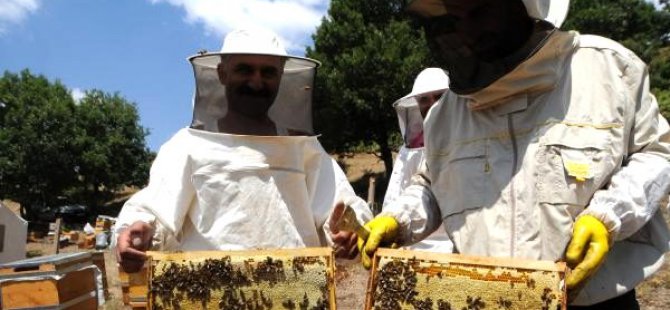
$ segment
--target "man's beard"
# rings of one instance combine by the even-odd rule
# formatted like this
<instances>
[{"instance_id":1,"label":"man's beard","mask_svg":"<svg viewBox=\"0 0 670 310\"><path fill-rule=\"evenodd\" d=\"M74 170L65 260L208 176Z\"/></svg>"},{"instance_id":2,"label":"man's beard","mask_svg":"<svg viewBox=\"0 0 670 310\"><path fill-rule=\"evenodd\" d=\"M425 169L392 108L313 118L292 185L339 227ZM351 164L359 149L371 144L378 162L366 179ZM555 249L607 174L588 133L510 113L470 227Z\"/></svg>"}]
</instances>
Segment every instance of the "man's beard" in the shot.
<instances>
[{"instance_id":1,"label":"man's beard","mask_svg":"<svg viewBox=\"0 0 670 310\"><path fill-rule=\"evenodd\" d=\"M233 93L228 96L228 104L230 109L238 113L251 118L258 119L266 117L268 112L274 101L276 94L265 88L259 90L255 90L246 85L242 85Z\"/></svg>"},{"instance_id":2,"label":"man's beard","mask_svg":"<svg viewBox=\"0 0 670 310\"><path fill-rule=\"evenodd\" d=\"M450 90L460 95L472 94L487 87L514 69L521 63L530 57L543 45L545 40L556 29L548 23L539 21L527 42L516 51L509 55L498 59L491 59L483 55L479 55L469 47L455 34L443 34L428 39L428 44L437 61L449 72L450 80Z\"/></svg>"}]
</instances>

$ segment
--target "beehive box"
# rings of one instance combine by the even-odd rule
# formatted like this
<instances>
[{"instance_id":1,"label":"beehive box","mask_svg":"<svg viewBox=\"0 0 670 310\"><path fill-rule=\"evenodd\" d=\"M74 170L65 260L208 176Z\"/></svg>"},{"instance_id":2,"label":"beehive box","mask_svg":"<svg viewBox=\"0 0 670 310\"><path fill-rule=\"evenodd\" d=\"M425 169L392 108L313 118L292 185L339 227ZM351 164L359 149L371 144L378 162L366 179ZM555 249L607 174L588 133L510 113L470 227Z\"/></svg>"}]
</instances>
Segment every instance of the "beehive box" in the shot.
<instances>
[{"instance_id":1,"label":"beehive box","mask_svg":"<svg viewBox=\"0 0 670 310\"><path fill-rule=\"evenodd\" d=\"M115 221L115 219L111 217L101 215L96 218L95 231L95 235L96 235L103 232L109 232L111 228Z\"/></svg>"},{"instance_id":2,"label":"beehive box","mask_svg":"<svg viewBox=\"0 0 670 310\"><path fill-rule=\"evenodd\" d=\"M536 309L549 310L566 309L566 298L565 277L568 270L564 263L455 255L403 250L379 249L375 254L366 296L366 309L436 309L441 310L454 309L521 309Z\"/></svg>"},{"instance_id":3,"label":"beehive box","mask_svg":"<svg viewBox=\"0 0 670 310\"><path fill-rule=\"evenodd\" d=\"M109 297L109 292L108 288L106 268L105 264L104 251L90 251L91 255L92 263L97 266L100 271L102 280L102 290L104 295L104 299L107 300Z\"/></svg>"},{"instance_id":4,"label":"beehive box","mask_svg":"<svg viewBox=\"0 0 670 310\"><path fill-rule=\"evenodd\" d=\"M88 249L93 249L95 244L95 235L91 234L89 235L85 235L81 237L84 237L80 239L77 244L79 249L87 250Z\"/></svg>"},{"instance_id":5,"label":"beehive box","mask_svg":"<svg viewBox=\"0 0 670 310\"><path fill-rule=\"evenodd\" d=\"M133 309L144 309L148 308L147 295L148 297L148 272L146 266L136 273L127 273L123 271L121 267L117 265L119 274L119 280L122 291L122 300L125 305Z\"/></svg>"},{"instance_id":6,"label":"beehive box","mask_svg":"<svg viewBox=\"0 0 670 310\"><path fill-rule=\"evenodd\" d=\"M150 258L149 279L149 304L151 309L336 309L335 300L334 265L332 250L328 247L283 250L191 252L174 253L156 252L147 252Z\"/></svg>"},{"instance_id":7,"label":"beehive box","mask_svg":"<svg viewBox=\"0 0 670 310\"><path fill-rule=\"evenodd\" d=\"M0 266L0 309L25 309L29 308L60 309L97 309L97 296L95 272L96 268L92 262L90 253L66 253L22 260L6 264Z\"/></svg>"}]
</instances>

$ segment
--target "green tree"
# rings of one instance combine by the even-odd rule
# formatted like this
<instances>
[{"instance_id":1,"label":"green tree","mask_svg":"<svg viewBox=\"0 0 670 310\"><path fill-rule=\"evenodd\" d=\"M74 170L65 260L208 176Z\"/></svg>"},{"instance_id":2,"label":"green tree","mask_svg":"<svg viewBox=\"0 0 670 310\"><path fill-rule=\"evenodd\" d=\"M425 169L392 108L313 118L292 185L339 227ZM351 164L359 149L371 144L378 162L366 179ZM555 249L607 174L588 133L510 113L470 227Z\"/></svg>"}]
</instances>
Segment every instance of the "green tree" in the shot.
<instances>
[{"instance_id":1,"label":"green tree","mask_svg":"<svg viewBox=\"0 0 670 310\"><path fill-rule=\"evenodd\" d=\"M586 34L597 34L620 42L648 62L655 56L658 49L668 44L668 29L670 29L670 14L662 10L657 10L653 4L644 0L577 0L571 2L568 17L562 28L567 29L574 29Z\"/></svg>"},{"instance_id":2,"label":"green tree","mask_svg":"<svg viewBox=\"0 0 670 310\"><path fill-rule=\"evenodd\" d=\"M126 185L140 186L146 184L151 156L149 151L145 145L145 141L148 131L141 126L136 106L117 93L111 94L98 90L86 91L85 97L78 104L75 115L78 125L76 138L74 142L78 154L77 169L79 176L79 183L70 196L75 196L91 205L100 206L111 198L114 192Z\"/></svg>"},{"instance_id":3,"label":"green tree","mask_svg":"<svg viewBox=\"0 0 670 310\"><path fill-rule=\"evenodd\" d=\"M656 95L662 115L667 119L670 120L670 46L662 48L657 52L657 56L650 62L650 81L652 88L652 92Z\"/></svg>"},{"instance_id":4,"label":"green tree","mask_svg":"<svg viewBox=\"0 0 670 310\"><path fill-rule=\"evenodd\" d=\"M75 162L73 139L76 134L75 104L68 90L59 82L49 82L45 77L32 75L27 69L18 74L6 72L0 80L0 141L0 197L11 199L20 203L22 216L30 218L34 212L39 212L41 208L56 202L59 196L76 183Z\"/></svg>"},{"instance_id":5,"label":"green tree","mask_svg":"<svg viewBox=\"0 0 670 310\"><path fill-rule=\"evenodd\" d=\"M667 90L657 90L655 93L657 99L659 103L659 107L662 115L667 119L670 120L670 90L665 89Z\"/></svg>"},{"instance_id":6,"label":"green tree","mask_svg":"<svg viewBox=\"0 0 670 310\"><path fill-rule=\"evenodd\" d=\"M383 161L388 175L392 169L392 150L399 143L397 120L392 103L410 90L415 76L423 69L432 63L422 31L412 25L403 12L406 1L370 0L332 0L327 14L313 36L314 46L307 49L307 56L320 60L323 64L318 73L315 94L315 128L323 135L321 140L328 151L345 152L359 149L375 150Z\"/></svg>"},{"instance_id":7,"label":"green tree","mask_svg":"<svg viewBox=\"0 0 670 310\"><path fill-rule=\"evenodd\" d=\"M146 130L139 125L139 118L136 107L117 94L112 95L96 90L87 92L85 98L76 104L67 88L57 81L51 82L43 76L36 76L25 70L18 74L6 72L0 80L0 198L13 200L21 203L22 215L31 220L46 207L56 206L63 198L70 199L92 206L98 206L115 190L124 185L141 185L146 183L149 163L151 156L145 145Z\"/></svg>"}]
</instances>

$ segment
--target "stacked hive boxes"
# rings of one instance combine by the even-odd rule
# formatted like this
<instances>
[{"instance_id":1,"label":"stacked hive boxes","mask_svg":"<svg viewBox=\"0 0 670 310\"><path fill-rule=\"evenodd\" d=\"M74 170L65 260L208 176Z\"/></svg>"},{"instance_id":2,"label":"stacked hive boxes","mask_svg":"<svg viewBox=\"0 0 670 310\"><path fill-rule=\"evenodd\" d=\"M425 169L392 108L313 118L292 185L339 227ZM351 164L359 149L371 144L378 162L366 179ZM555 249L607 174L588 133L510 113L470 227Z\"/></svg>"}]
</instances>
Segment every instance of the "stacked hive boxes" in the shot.
<instances>
[{"instance_id":1,"label":"stacked hive boxes","mask_svg":"<svg viewBox=\"0 0 670 310\"><path fill-rule=\"evenodd\" d=\"M90 253L67 253L22 260L6 264L0 266L0 309L50 308L57 309L97 309L96 268L92 261Z\"/></svg>"},{"instance_id":2,"label":"stacked hive boxes","mask_svg":"<svg viewBox=\"0 0 670 310\"><path fill-rule=\"evenodd\" d=\"M95 234L102 233L102 232L107 233L109 232L111 228L114 223L114 218L102 215L97 217L96 221L95 230Z\"/></svg>"},{"instance_id":3,"label":"stacked hive boxes","mask_svg":"<svg viewBox=\"0 0 670 310\"><path fill-rule=\"evenodd\" d=\"M148 289L148 281L147 277L148 273L146 267L136 273L125 273L119 265L119 279L122 291L122 297L124 305L128 306L133 309L147 309L148 305L147 303Z\"/></svg>"},{"instance_id":4,"label":"stacked hive boxes","mask_svg":"<svg viewBox=\"0 0 670 310\"><path fill-rule=\"evenodd\" d=\"M106 301L109 297L109 293L107 279L106 267L104 255L104 251L93 251L89 253L91 253L92 263L97 266L101 273L102 289L104 294L104 298Z\"/></svg>"}]
</instances>

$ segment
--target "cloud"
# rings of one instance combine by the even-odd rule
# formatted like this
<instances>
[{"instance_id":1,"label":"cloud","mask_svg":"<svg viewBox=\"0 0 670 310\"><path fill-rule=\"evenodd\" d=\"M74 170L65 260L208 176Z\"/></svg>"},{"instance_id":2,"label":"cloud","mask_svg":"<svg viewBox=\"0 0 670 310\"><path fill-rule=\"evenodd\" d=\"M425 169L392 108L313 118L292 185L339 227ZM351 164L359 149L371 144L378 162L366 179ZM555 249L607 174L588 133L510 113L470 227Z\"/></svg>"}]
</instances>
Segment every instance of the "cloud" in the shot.
<instances>
[{"instance_id":1,"label":"cloud","mask_svg":"<svg viewBox=\"0 0 670 310\"><path fill-rule=\"evenodd\" d=\"M0 34L5 33L8 29L11 24L17 24L21 22L25 19L27 15L34 12L38 9L40 5L39 0L0 0Z\"/></svg>"},{"instance_id":2,"label":"cloud","mask_svg":"<svg viewBox=\"0 0 670 310\"><path fill-rule=\"evenodd\" d=\"M202 23L208 33L222 38L226 33L235 28L251 24L268 28L274 30L281 38L286 47L293 52L304 52L304 47L311 44L311 37L320 23L328 8L329 0L148 0L155 4L164 3L183 8L186 14L185 21L189 23Z\"/></svg>"},{"instance_id":3,"label":"cloud","mask_svg":"<svg viewBox=\"0 0 670 310\"><path fill-rule=\"evenodd\" d=\"M647 0L648 2L652 2L655 6L658 9L662 9L663 7L660 3L660 1L658 0Z\"/></svg>"},{"instance_id":4,"label":"cloud","mask_svg":"<svg viewBox=\"0 0 670 310\"><path fill-rule=\"evenodd\" d=\"M71 89L71 95L75 102L75 103L79 103L85 96L86 95L84 91L78 88L75 88Z\"/></svg>"}]
</instances>

